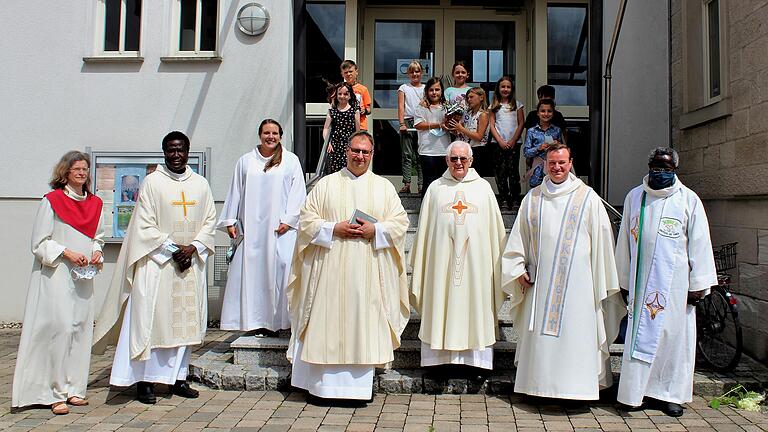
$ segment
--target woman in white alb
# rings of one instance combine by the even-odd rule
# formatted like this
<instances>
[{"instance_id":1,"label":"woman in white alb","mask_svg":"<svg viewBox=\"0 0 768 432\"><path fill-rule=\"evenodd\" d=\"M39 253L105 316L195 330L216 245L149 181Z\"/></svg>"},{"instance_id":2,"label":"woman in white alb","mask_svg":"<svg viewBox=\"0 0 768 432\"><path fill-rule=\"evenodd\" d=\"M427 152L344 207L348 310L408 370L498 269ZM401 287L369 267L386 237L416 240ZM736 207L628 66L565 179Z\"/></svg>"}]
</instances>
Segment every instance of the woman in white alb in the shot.
<instances>
[{"instance_id":1,"label":"woman in white alb","mask_svg":"<svg viewBox=\"0 0 768 432\"><path fill-rule=\"evenodd\" d=\"M236 165L230 189L220 216L218 227L225 229L231 238L243 237L231 260L224 296L221 317L221 330L256 330L261 335L273 335L275 331L290 328L287 300L285 293L297 232L300 210L306 196L304 176L298 157L294 154L284 149L280 141L283 131L278 122L267 118L259 127L260 145L240 158Z\"/></svg>"},{"instance_id":2,"label":"woman in white alb","mask_svg":"<svg viewBox=\"0 0 768 432\"><path fill-rule=\"evenodd\" d=\"M85 396L88 378L93 332L93 278L102 261L103 232L102 223L102 200L90 193L89 155L76 151L67 152L55 167L50 185L54 189L41 200L33 227L32 252L35 258L28 290L22 331L13 383L12 406L49 405L54 414L68 414L68 405L79 406L88 404Z\"/></svg>"}]
</instances>

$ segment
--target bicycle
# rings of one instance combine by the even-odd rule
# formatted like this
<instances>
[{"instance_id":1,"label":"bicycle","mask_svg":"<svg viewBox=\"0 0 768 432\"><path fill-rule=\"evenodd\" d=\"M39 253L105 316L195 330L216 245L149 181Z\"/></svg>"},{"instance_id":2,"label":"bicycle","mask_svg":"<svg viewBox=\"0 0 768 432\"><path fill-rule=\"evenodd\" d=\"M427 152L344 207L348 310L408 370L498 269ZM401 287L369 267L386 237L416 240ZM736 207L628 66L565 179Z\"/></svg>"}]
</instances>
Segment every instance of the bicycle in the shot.
<instances>
[{"instance_id":1,"label":"bicycle","mask_svg":"<svg viewBox=\"0 0 768 432\"><path fill-rule=\"evenodd\" d=\"M696 306L697 350L701 357L714 371L721 372L732 371L739 364L743 347L742 330L738 316L738 301L735 295L731 293L730 288L731 277L727 271L736 267L736 243L729 243L713 248L718 279L718 285L712 287L709 294L699 301Z\"/></svg>"}]
</instances>

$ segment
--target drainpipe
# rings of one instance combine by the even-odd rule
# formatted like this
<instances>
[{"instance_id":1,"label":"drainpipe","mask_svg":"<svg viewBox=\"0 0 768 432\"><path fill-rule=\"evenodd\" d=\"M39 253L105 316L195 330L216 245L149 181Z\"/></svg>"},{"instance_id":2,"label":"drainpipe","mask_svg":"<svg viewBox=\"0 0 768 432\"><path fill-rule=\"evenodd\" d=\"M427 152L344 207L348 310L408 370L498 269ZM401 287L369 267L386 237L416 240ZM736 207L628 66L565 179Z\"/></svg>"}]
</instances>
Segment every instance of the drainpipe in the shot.
<instances>
[{"instance_id":1,"label":"drainpipe","mask_svg":"<svg viewBox=\"0 0 768 432\"><path fill-rule=\"evenodd\" d=\"M611 82L612 76L611 71L620 32L622 25L626 7L627 0L620 0L617 17L608 52L604 77L604 85L605 105L604 107L605 117L603 125L603 132L604 140L602 161L603 165L601 192L602 197L607 197L608 191L609 158L610 142L611 110Z\"/></svg>"}]
</instances>

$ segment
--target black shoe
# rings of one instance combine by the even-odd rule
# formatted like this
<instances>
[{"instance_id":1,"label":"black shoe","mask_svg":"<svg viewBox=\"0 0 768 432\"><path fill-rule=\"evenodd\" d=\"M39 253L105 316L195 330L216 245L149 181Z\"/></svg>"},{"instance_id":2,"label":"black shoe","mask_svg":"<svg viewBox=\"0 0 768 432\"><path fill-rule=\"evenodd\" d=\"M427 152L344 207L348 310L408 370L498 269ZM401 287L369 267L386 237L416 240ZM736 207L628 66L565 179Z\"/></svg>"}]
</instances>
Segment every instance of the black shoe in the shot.
<instances>
[{"instance_id":1,"label":"black shoe","mask_svg":"<svg viewBox=\"0 0 768 432\"><path fill-rule=\"evenodd\" d=\"M661 406L661 411L671 417L679 417L683 415L683 408L680 404L668 402L662 402Z\"/></svg>"},{"instance_id":2,"label":"black shoe","mask_svg":"<svg viewBox=\"0 0 768 432\"><path fill-rule=\"evenodd\" d=\"M141 381L136 384L137 394L137 400L142 403L147 404L155 404L157 401L156 397L154 393L154 384L149 382L145 382Z\"/></svg>"},{"instance_id":3,"label":"black shoe","mask_svg":"<svg viewBox=\"0 0 768 432\"><path fill-rule=\"evenodd\" d=\"M187 382L188 381L177 380L175 384L171 388L171 393L175 395L181 396L187 398L197 398L199 395L199 391L191 388Z\"/></svg>"}]
</instances>

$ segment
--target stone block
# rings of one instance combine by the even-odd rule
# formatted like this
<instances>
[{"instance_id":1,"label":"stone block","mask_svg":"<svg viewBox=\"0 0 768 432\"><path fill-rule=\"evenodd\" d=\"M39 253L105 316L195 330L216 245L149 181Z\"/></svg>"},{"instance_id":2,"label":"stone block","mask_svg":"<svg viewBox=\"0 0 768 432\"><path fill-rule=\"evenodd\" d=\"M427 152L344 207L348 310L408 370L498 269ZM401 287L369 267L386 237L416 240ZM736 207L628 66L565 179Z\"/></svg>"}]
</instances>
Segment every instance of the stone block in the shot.
<instances>
[{"instance_id":1,"label":"stone block","mask_svg":"<svg viewBox=\"0 0 768 432\"><path fill-rule=\"evenodd\" d=\"M228 364L224 363L220 363L212 363L208 368L204 370L201 378L201 382L207 386L214 389L222 389L222 378L221 374L224 368Z\"/></svg>"},{"instance_id":2,"label":"stone block","mask_svg":"<svg viewBox=\"0 0 768 432\"><path fill-rule=\"evenodd\" d=\"M269 367L264 369L266 373L266 377L265 384L266 390L288 390L290 387L290 383L291 369L284 367Z\"/></svg>"},{"instance_id":3,"label":"stone block","mask_svg":"<svg viewBox=\"0 0 768 432\"><path fill-rule=\"evenodd\" d=\"M763 265L768 265L768 230L758 230L757 235L758 239L757 243L757 263Z\"/></svg>"},{"instance_id":4,"label":"stone block","mask_svg":"<svg viewBox=\"0 0 768 432\"><path fill-rule=\"evenodd\" d=\"M698 173L703 171L703 152L699 149L688 151L680 152L680 173L685 174Z\"/></svg>"},{"instance_id":5,"label":"stone block","mask_svg":"<svg viewBox=\"0 0 768 432\"><path fill-rule=\"evenodd\" d=\"M732 221L726 220L716 220L709 218L712 244L716 246L733 242L738 242L737 249L737 262L756 263L758 251L756 228L746 228L736 227L729 225ZM707 217L711 216L708 212Z\"/></svg>"},{"instance_id":6,"label":"stone block","mask_svg":"<svg viewBox=\"0 0 768 432\"><path fill-rule=\"evenodd\" d=\"M729 62L729 72L731 80L738 80L743 78L743 70L742 49L731 49L730 53Z\"/></svg>"},{"instance_id":7,"label":"stone block","mask_svg":"<svg viewBox=\"0 0 768 432\"><path fill-rule=\"evenodd\" d=\"M732 115L726 118L726 140L733 140L747 136L750 128L749 123L750 118L749 115L749 110L746 109L742 110L733 111Z\"/></svg>"},{"instance_id":8,"label":"stone block","mask_svg":"<svg viewBox=\"0 0 768 432\"><path fill-rule=\"evenodd\" d=\"M735 141L730 141L724 143L720 145L719 152L720 161L719 163L721 168L729 168L735 166L735 161L736 157L735 152Z\"/></svg>"},{"instance_id":9,"label":"stone block","mask_svg":"<svg viewBox=\"0 0 768 432\"><path fill-rule=\"evenodd\" d=\"M443 388L443 393L454 394L463 394L467 393L467 380L460 378L450 378L445 381Z\"/></svg>"},{"instance_id":10,"label":"stone block","mask_svg":"<svg viewBox=\"0 0 768 432\"><path fill-rule=\"evenodd\" d=\"M425 393L432 394L443 393L444 386L445 384L445 380L433 374L429 373L425 373L423 377L423 387Z\"/></svg>"},{"instance_id":11,"label":"stone block","mask_svg":"<svg viewBox=\"0 0 768 432\"><path fill-rule=\"evenodd\" d=\"M391 394L399 394L404 393L402 375L401 377L400 373L394 370L388 370L378 376L378 381L379 385L378 388L380 393Z\"/></svg>"},{"instance_id":12,"label":"stone block","mask_svg":"<svg viewBox=\"0 0 768 432\"><path fill-rule=\"evenodd\" d=\"M723 143L725 140L726 123L724 119L720 119L712 122L707 125L710 145Z\"/></svg>"},{"instance_id":13,"label":"stone block","mask_svg":"<svg viewBox=\"0 0 768 432\"><path fill-rule=\"evenodd\" d=\"M715 170L719 169L720 159L720 145L713 145L704 149L703 150L703 166L704 170Z\"/></svg>"},{"instance_id":14,"label":"stone block","mask_svg":"<svg viewBox=\"0 0 768 432\"><path fill-rule=\"evenodd\" d=\"M738 80L734 80L731 84L732 104L732 109L736 111L750 108L755 102L755 96L757 89L755 83L750 79L742 79Z\"/></svg>"},{"instance_id":15,"label":"stone block","mask_svg":"<svg viewBox=\"0 0 768 432\"><path fill-rule=\"evenodd\" d=\"M404 393L418 394L423 393L424 389L423 378L423 372L420 370L404 370L400 371L402 379L402 385Z\"/></svg>"},{"instance_id":16,"label":"stone block","mask_svg":"<svg viewBox=\"0 0 768 432\"><path fill-rule=\"evenodd\" d=\"M246 372L241 365L228 365L223 368L221 374L221 387L226 390L245 390L245 376Z\"/></svg>"},{"instance_id":17,"label":"stone block","mask_svg":"<svg viewBox=\"0 0 768 432\"><path fill-rule=\"evenodd\" d=\"M736 166L740 167L745 166L768 163L768 152L764 151L768 142L768 132L752 133L745 138L736 140L735 145ZM753 125L752 118L752 113L750 110L750 125ZM766 121L766 127L768 130L768 121ZM767 104L764 109L768 109ZM763 116L768 118L768 115Z\"/></svg>"},{"instance_id":18,"label":"stone block","mask_svg":"<svg viewBox=\"0 0 768 432\"><path fill-rule=\"evenodd\" d=\"M739 276L737 290L740 300L742 296L746 296L763 301L768 301L768 265L754 265L742 262L739 265Z\"/></svg>"},{"instance_id":19,"label":"stone block","mask_svg":"<svg viewBox=\"0 0 768 432\"><path fill-rule=\"evenodd\" d=\"M266 390L266 378L264 374L261 370L261 368L255 367L246 369L245 378L245 390L250 391L262 391Z\"/></svg>"},{"instance_id":20,"label":"stone block","mask_svg":"<svg viewBox=\"0 0 768 432\"><path fill-rule=\"evenodd\" d=\"M488 383L488 392L492 394L501 395L505 395L512 394L514 389L514 373L507 375L495 375L489 378Z\"/></svg>"}]
</instances>

